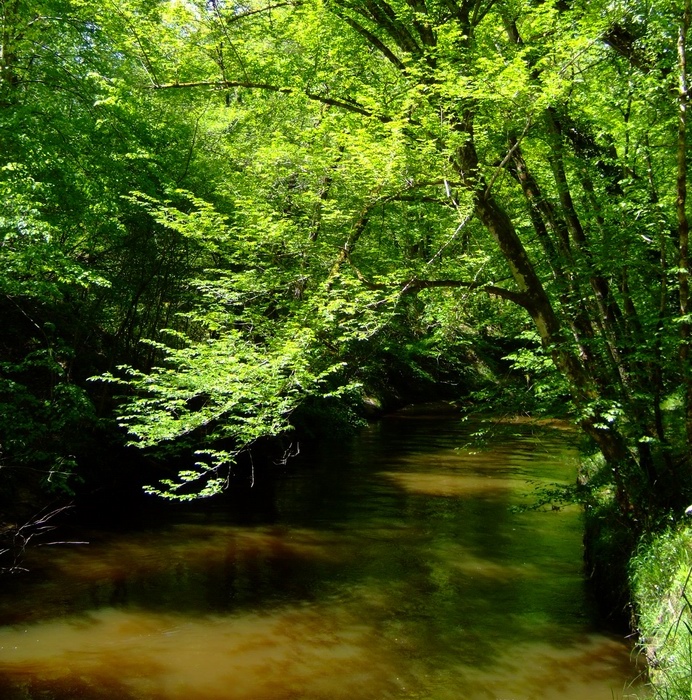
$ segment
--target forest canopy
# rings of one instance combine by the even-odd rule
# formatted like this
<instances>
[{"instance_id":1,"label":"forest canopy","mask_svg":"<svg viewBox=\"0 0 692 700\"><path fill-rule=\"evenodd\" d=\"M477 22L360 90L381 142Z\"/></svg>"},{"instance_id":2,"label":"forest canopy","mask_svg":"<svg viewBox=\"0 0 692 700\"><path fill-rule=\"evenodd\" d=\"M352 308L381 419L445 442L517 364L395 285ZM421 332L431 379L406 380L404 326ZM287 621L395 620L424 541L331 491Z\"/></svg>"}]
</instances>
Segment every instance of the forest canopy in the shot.
<instances>
[{"instance_id":1,"label":"forest canopy","mask_svg":"<svg viewBox=\"0 0 692 700\"><path fill-rule=\"evenodd\" d=\"M692 437L687 180L689 0L614 1L530 0L417 0L173 1L2 0L0 47L0 196L0 317L0 458L4 466L40 465L49 484L67 487L79 466L79 437L115 417L139 446L171 452L184 446L198 452L196 464L148 490L173 497L214 494L223 487L237 455L263 438L286 432L296 411L315 398L356 404L365 389L399 366L432 381L457 376L460 398L469 368L490 346L529 384L539 402L564 401L605 464L600 477L613 491L622 513L635 520L686 497Z\"/></svg>"}]
</instances>

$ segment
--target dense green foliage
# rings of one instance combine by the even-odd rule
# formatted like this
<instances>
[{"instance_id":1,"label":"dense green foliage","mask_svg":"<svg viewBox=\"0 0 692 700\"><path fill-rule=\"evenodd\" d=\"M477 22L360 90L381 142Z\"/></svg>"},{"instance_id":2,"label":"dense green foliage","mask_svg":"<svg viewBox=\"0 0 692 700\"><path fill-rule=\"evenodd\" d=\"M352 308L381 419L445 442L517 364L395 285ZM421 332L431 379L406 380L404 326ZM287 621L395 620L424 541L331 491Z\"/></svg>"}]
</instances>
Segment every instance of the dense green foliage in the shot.
<instances>
[{"instance_id":1,"label":"dense green foliage","mask_svg":"<svg viewBox=\"0 0 692 700\"><path fill-rule=\"evenodd\" d=\"M687 37L690 9L684 2L423 2L419 0L256 3L137 1L97 9L86 2L3 0L1 131L3 143L3 319L10 330L4 347L2 443L6 461L64 463L59 441L109 414L113 382L125 386L120 419L140 446L220 448L197 465L217 486L225 482L223 466L259 438L285 431L292 413L308 396L351 394L392 359L435 380L428 359L439 358L447 377L478 355L481 343L501 349L536 396L563 404L569 395L576 419L603 456L622 515L644 525L654 509L680 505L687 481L692 412L689 360L687 176ZM111 385L87 388L84 379L107 371ZM677 406L667 421L663 402Z\"/></svg>"},{"instance_id":2,"label":"dense green foliage","mask_svg":"<svg viewBox=\"0 0 692 700\"><path fill-rule=\"evenodd\" d=\"M169 443L203 428L206 441L230 436L240 449L260 436L283 430L293 409L307 396L346 390L360 381L364 366L423 344L428 356L469 358L482 335L516 339L506 354L540 396L571 396L578 421L605 455L623 511L644 518L649 507L672 496L661 487L687 458L687 437L665 423L661 403L678 388L681 411L688 415L686 220L684 213L686 165L686 36L690 8L666 3L290 2L277 5L176 2L128 2L109 9L66 0L37 4L6 0L2 6L3 316L9 329L3 374L4 413L27 415L24 429L4 428L3 449L14 460L47 459L60 451L41 430L56 436L92 418L83 378L127 362L133 400L125 405L122 418L143 445Z\"/></svg>"}]
</instances>

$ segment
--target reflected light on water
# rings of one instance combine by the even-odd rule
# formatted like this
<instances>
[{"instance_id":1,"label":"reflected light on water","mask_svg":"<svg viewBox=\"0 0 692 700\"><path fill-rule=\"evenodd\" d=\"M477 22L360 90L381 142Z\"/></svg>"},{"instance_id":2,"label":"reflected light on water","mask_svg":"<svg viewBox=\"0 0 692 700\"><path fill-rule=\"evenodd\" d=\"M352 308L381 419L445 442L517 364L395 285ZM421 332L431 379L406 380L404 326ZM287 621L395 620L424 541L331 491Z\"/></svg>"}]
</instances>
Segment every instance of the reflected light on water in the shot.
<instances>
[{"instance_id":1,"label":"reflected light on water","mask_svg":"<svg viewBox=\"0 0 692 700\"><path fill-rule=\"evenodd\" d=\"M440 473L392 472L379 472L384 476L390 478L399 486L409 491L424 495L453 497L474 495L479 496L496 496L502 492L508 492L522 482L518 480L500 476L469 475L440 472Z\"/></svg>"},{"instance_id":2,"label":"reflected light on water","mask_svg":"<svg viewBox=\"0 0 692 700\"><path fill-rule=\"evenodd\" d=\"M537 643L516 646L495 664L492 679L476 670L465 669L467 681L473 686L479 683L484 685L489 697L512 700L595 700L601 698L637 698L636 689L628 682L624 682L622 687L606 693L603 689L608 681L619 674L626 678L628 669L623 660L621 640L600 635L591 635L581 639L577 645L566 645L563 649ZM457 696L449 694L449 700Z\"/></svg>"},{"instance_id":3,"label":"reflected light on water","mask_svg":"<svg viewBox=\"0 0 692 700\"><path fill-rule=\"evenodd\" d=\"M52 563L73 580L92 581L130 577L134 574L149 575L170 569L177 561L194 568L225 556L232 559L255 557L294 560L303 559L333 561L343 556L342 543L329 534L303 528L282 528L278 527L246 528L214 525L179 524L164 532L137 534L81 548L58 550L52 555Z\"/></svg>"},{"instance_id":4,"label":"reflected light on water","mask_svg":"<svg viewBox=\"0 0 692 700\"><path fill-rule=\"evenodd\" d=\"M91 687L120 685L127 697L164 698L168 700L226 698L237 700L289 697L295 692L306 698L358 698L358 688L371 687L376 694L391 691L396 681L393 666L372 651L376 647L372 629L346 617L346 611L337 609L308 608L283 610L272 614L255 614L232 617L211 616L196 620L174 615L155 615L142 611L103 609L82 618L49 622L22 628L0 630L0 670L18 675L30 673L43 679L67 681L76 677Z\"/></svg>"},{"instance_id":5,"label":"reflected light on water","mask_svg":"<svg viewBox=\"0 0 692 700\"><path fill-rule=\"evenodd\" d=\"M602 682L622 669L622 643L601 636L587 637L563 649L538 643L511 648L493 664L493 674L475 669L461 658L456 665L439 667L403 635L400 639L396 628L387 632L359 618L352 600L350 605L302 606L261 614L192 619L174 615L156 615L142 611L102 609L84 617L37 624L19 629L0 628L0 671L16 677L29 675L52 688L57 698L61 688L101 689L95 697L154 698L161 700L274 700L297 697L312 700L397 697L445 700L490 698L584 700L610 699Z\"/></svg>"}]
</instances>

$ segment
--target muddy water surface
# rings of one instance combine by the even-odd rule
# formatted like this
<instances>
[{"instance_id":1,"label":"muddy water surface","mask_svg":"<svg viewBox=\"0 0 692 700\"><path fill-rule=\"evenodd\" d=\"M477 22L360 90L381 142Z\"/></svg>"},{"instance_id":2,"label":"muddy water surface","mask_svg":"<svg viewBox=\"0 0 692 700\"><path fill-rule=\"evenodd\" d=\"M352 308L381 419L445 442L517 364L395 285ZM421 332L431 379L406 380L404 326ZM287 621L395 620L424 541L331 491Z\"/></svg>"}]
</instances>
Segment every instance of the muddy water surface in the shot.
<instances>
[{"instance_id":1,"label":"muddy water surface","mask_svg":"<svg viewBox=\"0 0 692 700\"><path fill-rule=\"evenodd\" d=\"M119 530L92 528L89 546L39 549L32 554L32 573L4 583L0 605L0 697L4 700L401 700L412 698L428 700L607 700L635 695L637 670L625 639L602 631L587 601L581 569L581 525L578 510L516 513L511 507L524 504L536 484L574 480L577 456L568 432L525 424L485 425L495 437L481 450L470 437L479 427L444 409L402 411L363 431L353 443L324 446L318 454L297 458L275 481L223 501L161 513Z\"/></svg>"}]
</instances>

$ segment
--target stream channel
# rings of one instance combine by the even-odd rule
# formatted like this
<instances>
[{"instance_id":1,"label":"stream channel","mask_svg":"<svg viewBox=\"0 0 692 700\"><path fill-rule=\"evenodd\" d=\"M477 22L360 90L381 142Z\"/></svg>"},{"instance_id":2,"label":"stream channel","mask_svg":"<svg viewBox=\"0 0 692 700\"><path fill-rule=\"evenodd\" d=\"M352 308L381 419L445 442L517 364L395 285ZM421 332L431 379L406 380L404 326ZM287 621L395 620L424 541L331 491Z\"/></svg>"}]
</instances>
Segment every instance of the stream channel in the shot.
<instances>
[{"instance_id":1,"label":"stream channel","mask_svg":"<svg viewBox=\"0 0 692 700\"><path fill-rule=\"evenodd\" d=\"M536 485L575 480L577 455L570 430L519 422L466 421L447 408L430 406L400 411L363 430L353 441L325 444L288 462L275 477L223 498L184 507L159 506L131 514L119 508L121 523L105 528L95 516L83 534L89 545L34 547L27 557L28 573L5 577L0 592L0 698L6 700L459 700L613 700L641 694L635 652L622 636L606 632L589 605L582 568L582 521L577 506L519 513L512 506L526 506ZM490 433L483 448L471 436L481 428Z\"/></svg>"}]
</instances>

